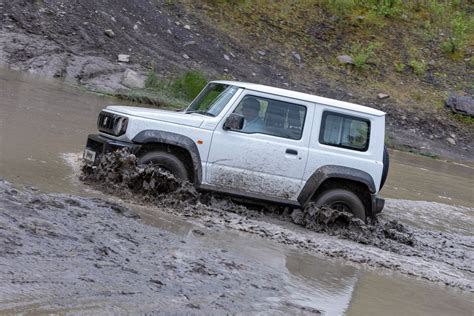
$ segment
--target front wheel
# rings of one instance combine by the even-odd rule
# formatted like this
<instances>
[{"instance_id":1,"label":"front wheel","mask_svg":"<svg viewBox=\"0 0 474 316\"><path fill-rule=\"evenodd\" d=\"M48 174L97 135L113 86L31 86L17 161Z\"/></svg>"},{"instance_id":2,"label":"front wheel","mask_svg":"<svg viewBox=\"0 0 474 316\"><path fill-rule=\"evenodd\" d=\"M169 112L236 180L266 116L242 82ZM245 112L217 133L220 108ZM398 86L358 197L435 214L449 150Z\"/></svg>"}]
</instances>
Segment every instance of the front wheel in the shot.
<instances>
[{"instance_id":1,"label":"front wheel","mask_svg":"<svg viewBox=\"0 0 474 316\"><path fill-rule=\"evenodd\" d=\"M335 210L347 212L353 214L353 216L360 219L365 222L366 218L365 208L364 205L358 196L354 193L348 190L342 189L335 189L333 190L329 190L324 192L316 198L315 203L316 207L321 207L325 206Z\"/></svg>"},{"instance_id":2,"label":"front wheel","mask_svg":"<svg viewBox=\"0 0 474 316\"><path fill-rule=\"evenodd\" d=\"M189 174L183 162L177 157L171 153L160 151L150 152L139 158L138 163L142 165L146 165L151 164L155 165L173 174L177 178L184 180L189 180Z\"/></svg>"}]
</instances>

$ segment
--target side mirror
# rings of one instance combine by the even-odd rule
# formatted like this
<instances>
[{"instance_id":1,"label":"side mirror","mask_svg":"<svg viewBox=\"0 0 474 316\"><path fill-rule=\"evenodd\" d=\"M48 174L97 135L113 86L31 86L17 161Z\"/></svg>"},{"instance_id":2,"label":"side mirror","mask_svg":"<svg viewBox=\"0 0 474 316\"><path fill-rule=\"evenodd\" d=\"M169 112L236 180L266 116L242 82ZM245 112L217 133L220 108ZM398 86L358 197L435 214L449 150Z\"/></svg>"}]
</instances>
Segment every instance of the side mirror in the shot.
<instances>
[{"instance_id":1,"label":"side mirror","mask_svg":"<svg viewBox=\"0 0 474 316\"><path fill-rule=\"evenodd\" d=\"M223 128L225 130L242 130L244 125L244 116L240 115L241 114L231 113L226 119L224 123Z\"/></svg>"}]
</instances>

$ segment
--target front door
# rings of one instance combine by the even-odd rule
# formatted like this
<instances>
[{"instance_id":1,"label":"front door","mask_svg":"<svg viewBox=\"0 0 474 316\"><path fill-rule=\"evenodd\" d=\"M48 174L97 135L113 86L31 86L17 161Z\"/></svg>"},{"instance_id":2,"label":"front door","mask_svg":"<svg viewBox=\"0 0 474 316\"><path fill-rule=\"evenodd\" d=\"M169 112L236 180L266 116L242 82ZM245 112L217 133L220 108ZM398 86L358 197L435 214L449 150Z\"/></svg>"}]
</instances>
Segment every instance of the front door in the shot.
<instances>
[{"instance_id":1,"label":"front door","mask_svg":"<svg viewBox=\"0 0 474 316\"><path fill-rule=\"evenodd\" d=\"M310 103L299 102L283 97L270 96L252 91L245 91L232 110L228 112L213 134L206 170L206 182L222 189L228 189L242 193L255 193L277 198L296 200L298 194L302 187L302 179L306 164L312 119L314 110ZM223 124L226 118L231 112L242 114L245 118L243 130L223 130Z\"/></svg>"}]
</instances>

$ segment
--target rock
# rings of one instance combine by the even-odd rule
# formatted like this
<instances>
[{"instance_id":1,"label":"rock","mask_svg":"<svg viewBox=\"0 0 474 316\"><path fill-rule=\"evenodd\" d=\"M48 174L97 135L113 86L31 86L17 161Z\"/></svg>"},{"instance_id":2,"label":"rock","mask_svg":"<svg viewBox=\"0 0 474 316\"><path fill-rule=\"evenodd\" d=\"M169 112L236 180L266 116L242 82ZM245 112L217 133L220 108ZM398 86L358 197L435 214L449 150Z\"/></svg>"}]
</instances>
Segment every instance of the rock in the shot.
<instances>
[{"instance_id":1,"label":"rock","mask_svg":"<svg viewBox=\"0 0 474 316\"><path fill-rule=\"evenodd\" d=\"M184 26L184 27L186 30L190 30L191 28L191 26L187 24L185 25Z\"/></svg>"},{"instance_id":2,"label":"rock","mask_svg":"<svg viewBox=\"0 0 474 316\"><path fill-rule=\"evenodd\" d=\"M262 56L265 56L266 54L266 52L261 50L257 50L257 53Z\"/></svg>"},{"instance_id":3,"label":"rock","mask_svg":"<svg viewBox=\"0 0 474 316\"><path fill-rule=\"evenodd\" d=\"M183 54L182 57L187 60L190 59L189 55L185 54Z\"/></svg>"},{"instance_id":4,"label":"rock","mask_svg":"<svg viewBox=\"0 0 474 316\"><path fill-rule=\"evenodd\" d=\"M294 51L292 53L293 58L299 63L301 63L302 57L301 59L301 55Z\"/></svg>"},{"instance_id":5,"label":"rock","mask_svg":"<svg viewBox=\"0 0 474 316\"><path fill-rule=\"evenodd\" d=\"M223 55L225 60L229 61L230 59L231 58L227 55L225 54Z\"/></svg>"},{"instance_id":6,"label":"rock","mask_svg":"<svg viewBox=\"0 0 474 316\"><path fill-rule=\"evenodd\" d=\"M186 41L183 45L183 47L186 47L187 46L196 44L196 42L191 40L192 41Z\"/></svg>"},{"instance_id":7,"label":"rock","mask_svg":"<svg viewBox=\"0 0 474 316\"><path fill-rule=\"evenodd\" d=\"M105 31L104 29L104 34L110 38L114 38L115 36L115 34L112 29L106 29Z\"/></svg>"},{"instance_id":8,"label":"rock","mask_svg":"<svg viewBox=\"0 0 474 316\"><path fill-rule=\"evenodd\" d=\"M124 73L123 74L121 83L125 86L129 88L136 89L141 89L145 87L145 79L136 72L130 69L126 69Z\"/></svg>"},{"instance_id":9,"label":"rock","mask_svg":"<svg viewBox=\"0 0 474 316\"><path fill-rule=\"evenodd\" d=\"M134 24L133 28L134 30L138 30L139 26L138 28L138 24Z\"/></svg>"},{"instance_id":10,"label":"rock","mask_svg":"<svg viewBox=\"0 0 474 316\"><path fill-rule=\"evenodd\" d=\"M447 101L445 103L446 107L449 107L455 113L466 115L468 115L472 117L474 117L474 99L470 96L459 96L453 93L451 93L448 97Z\"/></svg>"},{"instance_id":11,"label":"rock","mask_svg":"<svg viewBox=\"0 0 474 316\"><path fill-rule=\"evenodd\" d=\"M339 55L341 56L337 56L337 61L342 64L348 64L353 65L354 63L354 62L351 56L345 55Z\"/></svg>"},{"instance_id":12,"label":"rock","mask_svg":"<svg viewBox=\"0 0 474 316\"><path fill-rule=\"evenodd\" d=\"M390 97L388 94L380 93L378 93L377 98L383 100L381 99L386 99Z\"/></svg>"},{"instance_id":13,"label":"rock","mask_svg":"<svg viewBox=\"0 0 474 316\"><path fill-rule=\"evenodd\" d=\"M445 139L452 145L456 145L456 142L453 138L449 137Z\"/></svg>"},{"instance_id":14,"label":"rock","mask_svg":"<svg viewBox=\"0 0 474 316\"><path fill-rule=\"evenodd\" d=\"M127 63L130 62L130 55L124 54L119 54L118 56L118 60L119 62L123 62Z\"/></svg>"}]
</instances>

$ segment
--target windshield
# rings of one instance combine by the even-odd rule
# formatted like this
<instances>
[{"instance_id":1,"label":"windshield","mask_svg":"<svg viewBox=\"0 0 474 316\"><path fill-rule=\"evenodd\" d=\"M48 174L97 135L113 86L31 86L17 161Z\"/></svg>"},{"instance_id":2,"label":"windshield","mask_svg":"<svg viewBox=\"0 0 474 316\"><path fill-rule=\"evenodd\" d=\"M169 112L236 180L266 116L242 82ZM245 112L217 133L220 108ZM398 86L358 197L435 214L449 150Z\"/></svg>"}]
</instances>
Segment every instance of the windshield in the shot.
<instances>
[{"instance_id":1,"label":"windshield","mask_svg":"<svg viewBox=\"0 0 474 316\"><path fill-rule=\"evenodd\" d=\"M233 96L234 96L238 89L238 87L234 86L217 83L209 83L206 87L193 102L186 111L186 113L196 113L213 116L217 116L222 110Z\"/></svg>"}]
</instances>

